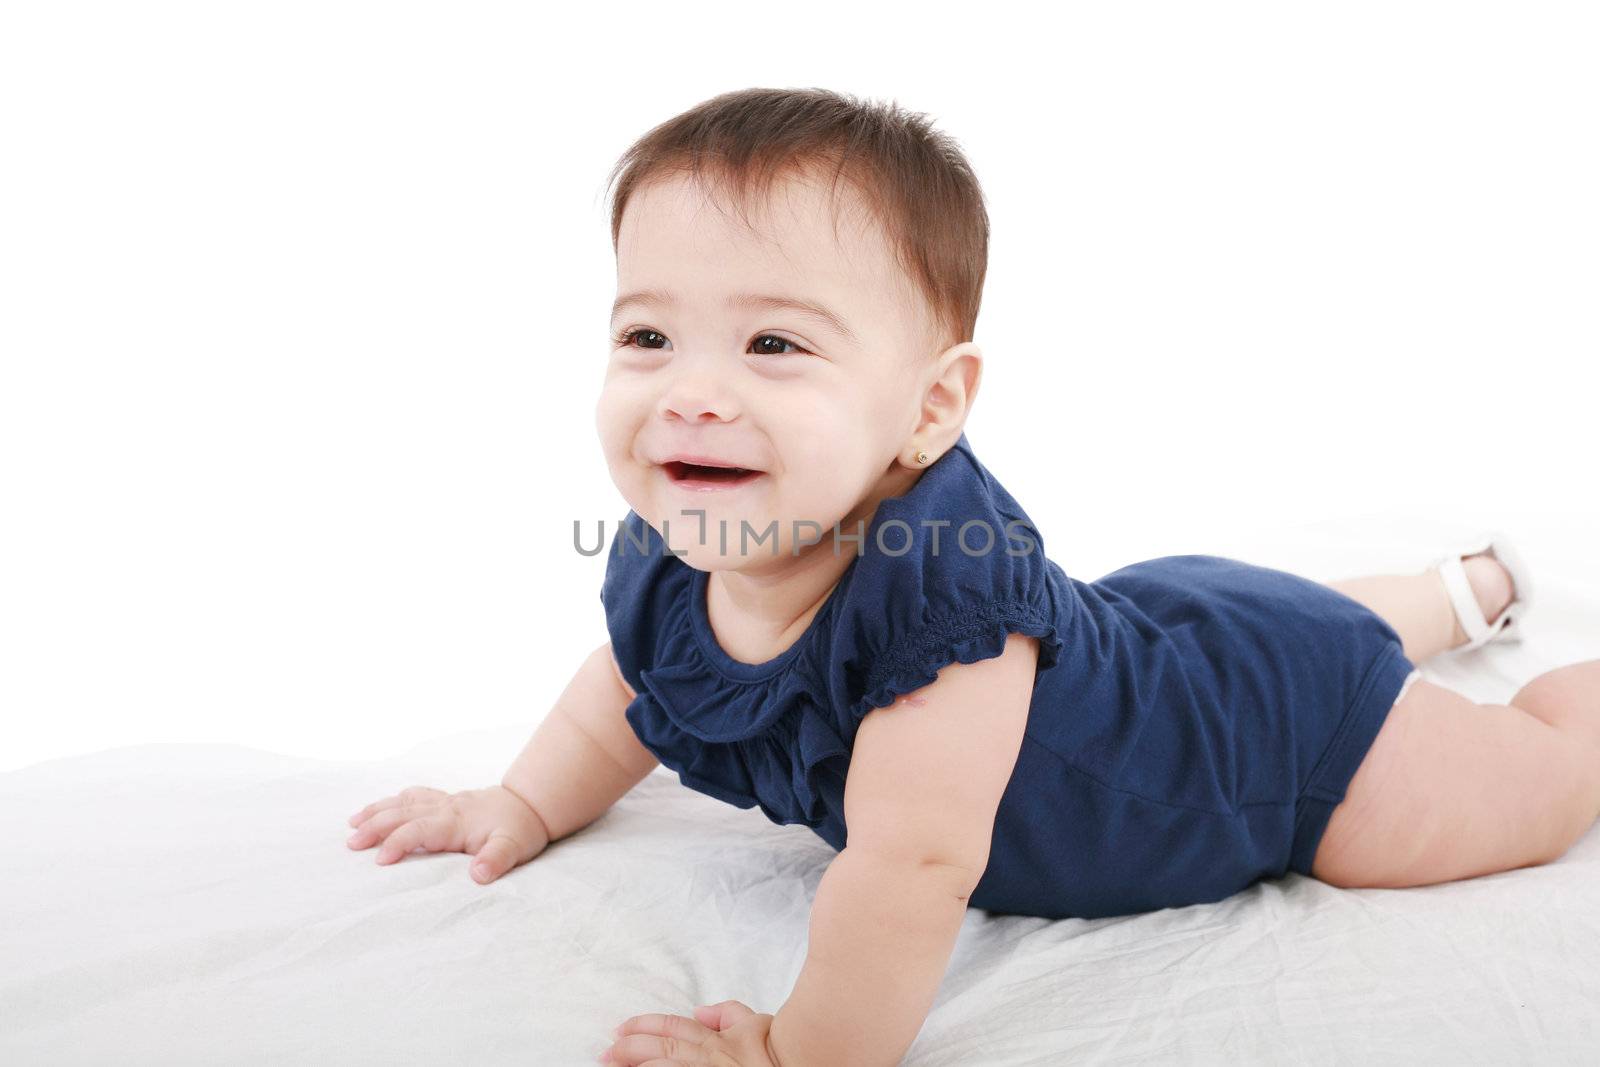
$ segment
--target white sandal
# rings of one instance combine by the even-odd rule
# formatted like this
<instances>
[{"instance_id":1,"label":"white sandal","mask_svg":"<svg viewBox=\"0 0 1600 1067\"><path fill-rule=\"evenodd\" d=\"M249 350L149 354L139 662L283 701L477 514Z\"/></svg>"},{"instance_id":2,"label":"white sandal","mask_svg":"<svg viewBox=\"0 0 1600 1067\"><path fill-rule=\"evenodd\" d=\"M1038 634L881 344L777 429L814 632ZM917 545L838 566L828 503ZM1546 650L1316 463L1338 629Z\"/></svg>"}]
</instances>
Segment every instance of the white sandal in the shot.
<instances>
[{"instance_id":1,"label":"white sandal","mask_svg":"<svg viewBox=\"0 0 1600 1067\"><path fill-rule=\"evenodd\" d=\"M1524 624L1517 622L1524 617L1532 600L1533 584L1527 565L1502 532L1494 531L1455 552L1435 560L1430 566L1439 572L1450 598L1456 616L1469 641L1451 650L1459 653L1473 650L1493 640L1519 644L1524 638ZM1463 559L1483 553L1493 556L1505 567L1513 583L1512 599L1492 624L1484 618L1463 567Z\"/></svg>"}]
</instances>

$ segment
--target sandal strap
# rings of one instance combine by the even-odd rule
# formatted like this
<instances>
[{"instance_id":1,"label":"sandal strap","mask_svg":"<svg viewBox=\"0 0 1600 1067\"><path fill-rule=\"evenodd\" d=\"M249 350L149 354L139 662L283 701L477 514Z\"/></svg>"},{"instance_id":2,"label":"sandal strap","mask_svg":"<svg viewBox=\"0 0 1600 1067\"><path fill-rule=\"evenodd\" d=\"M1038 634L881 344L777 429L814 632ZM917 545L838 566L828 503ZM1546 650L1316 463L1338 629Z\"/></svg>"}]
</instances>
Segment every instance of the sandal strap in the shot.
<instances>
[{"instance_id":1,"label":"sandal strap","mask_svg":"<svg viewBox=\"0 0 1600 1067\"><path fill-rule=\"evenodd\" d=\"M1481 611L1466 574L1460 557L1450 557L1440 562L1437 568L1450 598L1455 614L1468 638L1468 644L1458 651L1463 651L1480 646L1490 638L1498 627L1491 627Z\"/></svg>"}]
</instances>

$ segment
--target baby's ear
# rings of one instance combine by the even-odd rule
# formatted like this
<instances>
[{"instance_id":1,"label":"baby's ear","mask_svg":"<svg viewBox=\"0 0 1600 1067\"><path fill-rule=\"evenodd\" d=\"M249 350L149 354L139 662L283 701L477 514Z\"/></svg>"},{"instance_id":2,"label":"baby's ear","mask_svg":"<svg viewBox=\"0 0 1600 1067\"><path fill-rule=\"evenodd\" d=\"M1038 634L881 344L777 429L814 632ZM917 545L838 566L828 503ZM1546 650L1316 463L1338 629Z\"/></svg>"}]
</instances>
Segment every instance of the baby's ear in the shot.
<instances>
[{"instance_id":1,"label":"baby's ear","mask_svg":"<svg viewBox=\"0 0 1600 1067\"><path fill-rule=\"evenodd\" d=\"M983 353L975 343L968 341L951 347L939 355L937 376L930 386L924 401L923 421L917 432L926 439L937 440L946 437L953 442L960 435L974 404L981 383L983 371Z\"/></svg>"}]
</instances>

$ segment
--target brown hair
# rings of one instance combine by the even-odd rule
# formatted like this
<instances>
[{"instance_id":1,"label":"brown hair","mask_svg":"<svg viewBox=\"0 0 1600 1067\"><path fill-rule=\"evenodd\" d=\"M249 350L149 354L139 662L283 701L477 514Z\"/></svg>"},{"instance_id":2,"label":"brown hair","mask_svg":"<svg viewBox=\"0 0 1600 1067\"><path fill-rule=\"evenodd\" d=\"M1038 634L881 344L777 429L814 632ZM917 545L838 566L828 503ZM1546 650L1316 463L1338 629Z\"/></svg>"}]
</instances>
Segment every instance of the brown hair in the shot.
<instances>
[{"instance_id":1,"label":"brown hair","mask_svg":"<svg viewBox=\"0 0 1600 1067\"><path fill-rule=\"evenodd\" d=\"M719 94L654 127L623 153L606 184L617 183L611 210L612 241L616 251L624 212L631 197L652 179L688 174L732 195L743 216L753 190L764 198L778 177L806 175L832 164L831 203L841 177L849 181L884 232L893 255L925 299L940 337L938 350L973 338L986 273L989 225L980 184L954 139L933 129L925 114L905 112L892 102L876 103L820 88L785 89L757 87Z\"/></svg>"}]
</instances>

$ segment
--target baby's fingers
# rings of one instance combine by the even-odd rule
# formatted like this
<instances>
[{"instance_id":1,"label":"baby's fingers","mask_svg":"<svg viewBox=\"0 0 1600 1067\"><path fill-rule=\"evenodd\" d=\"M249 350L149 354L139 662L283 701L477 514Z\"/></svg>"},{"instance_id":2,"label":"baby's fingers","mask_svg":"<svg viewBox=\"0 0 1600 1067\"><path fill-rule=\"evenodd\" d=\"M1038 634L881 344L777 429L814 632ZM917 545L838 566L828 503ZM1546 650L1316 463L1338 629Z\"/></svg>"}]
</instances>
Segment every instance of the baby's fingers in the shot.
<instances>
[{"instance_id":1,"label":"baby's fingers","mask_svg":"<svg viewBox=\"0 0 1600 1067\"><path fill-rule=\"evenodd\" d=\"M385 806L388 802L393 802L394 798L388 798L384 800L376 801L364 807L346 820L349 826L358 827L372 815Z\"/></svg>"},{"instance_id":2,"label":"baby's fingers","mask_svg":"<svg viewBox=\"0 0 1600 1067\"><path fill-rule=\"evenodd\" d=\"M388 864L400 859L419 846L429 852L448 851L461 851L459 821L453 814L445 813L414 818L390 833L376 856L377 864Z\"/></svg>"},{"instance_id":3,"label":"baby's fingers","mask_svg":"<svg viewBox=\"0 0 1600 1067\"><path fill-rule=\"evenodd\" d=\"M402 824L439 810L435 807L424 810L409 805L380 810L354 831L347 840L347 846L357 850L363 850L381 842Z\"/></svg>"},{"instance_id":4,"label":"baby's fingers","mask_svg":"<svg viewBox=\"0 0 1600 1067\"><path fill-rule=\"evenodd\" d=\"M498 878L517 864L526 847L501 831L495 831L478 851L471 867L471 876L482 885Z\"/></svg>"},{"instance_id":5,"label":"baby's fingers","mask_svg":"<svg viewBox=\"0 0 1600 1067\"><path fill-rule=\"evenodd\" d=\"M439 803L448 795L441 790L424 786L413 786L405 789L394 795L372 802L350 817L347 821L350 826L359 826L378 812L400 808L407 808L423 804L429 805Z\"/></svg>"}]
</instances>

